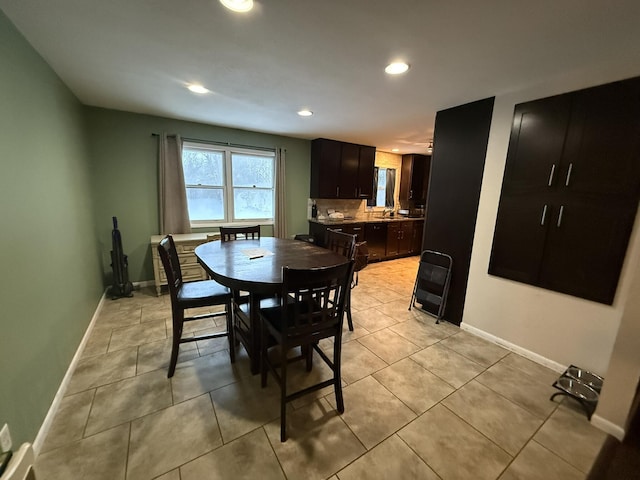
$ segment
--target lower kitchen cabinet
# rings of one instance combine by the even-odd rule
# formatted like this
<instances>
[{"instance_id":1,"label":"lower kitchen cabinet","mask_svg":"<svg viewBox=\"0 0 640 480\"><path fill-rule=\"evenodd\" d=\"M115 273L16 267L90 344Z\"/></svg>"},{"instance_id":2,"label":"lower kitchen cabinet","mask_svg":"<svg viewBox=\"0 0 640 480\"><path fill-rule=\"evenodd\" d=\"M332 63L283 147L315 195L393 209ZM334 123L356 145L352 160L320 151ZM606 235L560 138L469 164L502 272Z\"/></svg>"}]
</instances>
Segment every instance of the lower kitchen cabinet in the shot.
<instances>
[{"instance_id":1,"label":"lower kitchen cabinet","mask_svg":"<svg viewBox=\"0 0 640 480\"><path fill-rule=\"evenodd\" d=\"M422 251L422 244L424 225L424 221L413 221L412 237L410 253L416 254L420 254Z\"/></svg>"},{"instance_id":2,"label":"lower kitchen cabinet","mask_svg":"<svg viewBox=\"0 0 640 480\"><path fill-rule=\"evenodd\" d=\"M399 222L395 223L389 223L387 227L387 234L386 257L394 257L409 254L412 246L413 222Z\"/></svg>"}]
</instances>

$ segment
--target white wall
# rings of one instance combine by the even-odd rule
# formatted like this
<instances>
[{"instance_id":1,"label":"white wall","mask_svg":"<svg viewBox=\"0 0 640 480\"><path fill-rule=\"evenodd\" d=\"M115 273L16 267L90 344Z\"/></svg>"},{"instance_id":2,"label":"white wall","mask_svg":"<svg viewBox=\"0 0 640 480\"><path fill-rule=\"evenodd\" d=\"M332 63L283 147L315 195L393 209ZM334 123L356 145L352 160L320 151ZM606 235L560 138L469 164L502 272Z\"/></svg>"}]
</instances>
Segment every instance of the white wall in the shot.
<instances>
[{"instance_id":1,"label":"white wall","mask_svg":"<svg viewBox=\"0 0 640 480\"><path fill-rule=\"evenodd\" d=\"M606 376L609 362L624 308L628 298L632 276L629 265L636 266L640 257L640 215L636 219L635 227L629 245L614 304L609 306L488 275L488 266L514 107L518 103L640 75L638 63L600 66L589 71L573 72L546 82L496 97L488 147L471 262L464 316L462 326L478 333L484 333L530 352L532 357L558 369L573 363Z\"/></svg>"}]
</instances>

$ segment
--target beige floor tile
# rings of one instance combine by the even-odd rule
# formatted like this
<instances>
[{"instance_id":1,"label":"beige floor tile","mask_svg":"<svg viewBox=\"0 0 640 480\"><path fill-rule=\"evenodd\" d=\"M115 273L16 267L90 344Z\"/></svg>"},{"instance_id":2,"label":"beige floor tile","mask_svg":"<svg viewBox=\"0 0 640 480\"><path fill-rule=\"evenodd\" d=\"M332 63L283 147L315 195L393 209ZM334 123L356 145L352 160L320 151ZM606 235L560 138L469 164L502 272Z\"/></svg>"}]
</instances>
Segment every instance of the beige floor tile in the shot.
<instances>
[{"instance_id":1,"label":"beige floor tile","mask_svg":"<svg viewBox=\"0 0 640 480\"><path fill-rule=\"evenodd\" d=\"M124 480L127 456L127 449L129 437L129 425L125 424L66 446L38 455L35 466L39 480L65 480L69 479L96 480Z\"/></svg>"},{"instance_id":2,"label":"beige floor tile","mask_svg":"<svg viewBox=\"0 0 640 480\"><path fill-rule=\"evenodd\" d=\"M94 396L95 390L92 389L76 394L65 397L62 400L54 418L40 452L43 453L53 449L82 439Z\"/></svg>"},{"instance_id":3,"label":"beige floor tile","mask_svg":"<svg viewBox=\"0 0 640 480\"><path fill-rule=\"evenodd\" d=\"M399 321L404 321L413 319L421 321L425 321L429 318L433 318L414 308L410 310L408 309L410 301L411 293L407 297L378 305L377 304L374 308L391 317Z\"/></svg>"},{"instance_id":4,"label":"beige floor tile","mask_svg":"<svg viewBox=\"0 0 640 480\"><path fill-rule=\"evenodd\" d=\"M545 419L554 411L557 406L554 402L550 401L550 397L556 390L548 384L543 383L521 373L520 370L514 369L506 365L499 362L477 377L477 381L503 396L511 400L540 418Z\"/></svg>"},{"instance_id":5,"label":"beige floor tile","mask_svg":"<svg viewBox=\"0 0 640 480\"><path fill-rule=\"evenodd\" d=\"M164 320L155 320L146 323L122 328L114 329L111 338L108 351L111 352L133 346L137 346L142 344L149 343L167 338L167 332Z\"/></svg>"},{"instance_id":6,"label":"beige floor tile","mask_svg":"<svg viewBox=\"0 0 640 480\"><path fill-rule=\"evenodd\" d=\"M209 395L203 395L135 420L131 424L131 435L127 471L127 480L150 479L174 469L209 452L223 444Z\"/></svg>"},{"instance_id":7,"label":"beige floor tile","mask_svg":"<svg viewBox=\"0 0 640 480\"><path fill-rule=\"evenodd\" d=\"M522 356L515 353L510 353L499 361L500 363L515 369L532 378L546 384L552 384L557 380L561 373L536 363Z\"/></svg>"},{"instance_id":8,"label":"beige floor tile","mask_svg":"<svg viewBox=\"0 0 640 480\"><path fill-rule=\"evenodd\" d=\"M340 480L384 479L405 480L403 479L439 480L439 478L397 435L393 435L381 443L341 471L338 474Z\"/></svg>"},{"instance_id":9,"label":"beige floor tile","mask_svg":"<svg viewBox=\"0 0 640 480\"><path fill-rule=\"evenodd\" d=\"M473 380L441 402L456 414L505 450L514 457L535 433L542 423L541 419L533 415L526 410L477 382Z\"/></svg>"},{"instance_id":10,"label":"beige floor tile","mask_svg":"<svg viewBox=\"0 0 640 480\"><path fill-rule=\"evenodd\" d=\"M374 332L390 326L396 324L396 320L384 314L375 308L374 307L353 312L353 320L370 332Z\"/></svg>"},{"instance_id":11,"label":"beige floor tile","mask_svg":"<svg viewBox=\"0 0 640 480\"><path fill-rule=\"evenodd\" d=\"M321 399L287 415L287 430L288 438L286 442L280 442L280 420L275 420L264 427L270 442L286 475L288 480L316 480L325 479L343 468L364 453L366 450L340 417L333 407Z\"/></svg>"},{"instance_id":12,"label":"beige floor tile","mask_svg":"<svg viewBox=\"0 0 640 480\"><path fill-rule=\"evenodd\" d=\"M372 353L365 347L356 341L346 343L342 346L341 365L341 375L343 380L348 384L352 383L387 366L386 362L381 359ZM332 359L333 352L330 348L324 351Z\"/></svg>"},{"instance_id":13,"label":"beige floor tile","mask_svg":"<svg viewBox=\"0 0 640 480\"><path fill-rule=\"evenodd\" d=\"M353 320L354 331L349 331L346 316L343 325L342 339L342 343L348 342L369 334L370 332L361 325L354 321Z\"/></svg>"},{"instance_id":14,"label":"beige floor tile","mask_svg":"<svg viewBox=\"0 0 640 480\"><path fill-rule=\"evenodd\" d=\"M181 467L181 480L225 480L247 478L254 478L264 480L286 479L276 456L263 429L260 428Z\"/></svg>"},{"instance_id":15,"label":"beige floor tile","mask_svg":"<svg viewBox=\"0 0 640 480\"><path fill-rule=\"evenodd\" d=\"M443 480L454 479L495 480L513 458L443 406L437 405L425 413L416 420L397 433Z\"/></svg>"},{"instance_id":16,"label":"beige floor tile","mask_svg":"<svg viewBox=\"0 0 640 480\"><path fill-rule=\"evenodd\" d=\"M167 373L170 360L172 340L168 339L145 344L138 346L137 371L138 375L156 370L163 370ZM177 363L185 362L199 357L199 352L196 345L197 342L180 344Z\"/></svg>"},{"instance_id":17,"label":"beige floor tile","mask_svg":"<svg viewBox=\"0 0 640 480\"><path fill-rule=\"evenodd\" d=\"M553 479L564 480L584 480L584 475L579 471L548 450L534 441L531 441L515 459L500 478L500 480L549 480Z\"/></svg>"},{"instance_id":18,"label":"beige floor tile","mask_svg":"<svg viewBox=\"0 0 640 480\"><path fill-rule=\"evenodd\" d=\"M232 365L226 350L178 364L174 375L171 379L174 403L182 402L187 399L196 397L202 394L235 382L243 370L242 366L238 365ZM246 374L251 374L247 370Z\"/></svg>"},{"instance_id":19,"label":"beige floor tile","mask_svg":"<svg viewBox=\"0 0 640 480\"><path fill-rule=\"evenodd\" d=\"M101 311L94 327L105 329L108 328L113 329L140 324L141 314L141 307L136 307L131 309L105 310Z\"/></svg>"},{"instance_id":20,"label":"beige floor tile","mask_svg":"<svg viewBox=\"0 0 640 480\"><path fill-rule=\"evenodd\" d=\"M606 434L590 424L585 414L567 407L563 405L559 406L534 437L536 441L584 473L588 473L606 438Z\"/></svg>"},{"instance_id":21,"label":"beige floor tile","mask_svg":"<svg viewBox=\"0 0 640 480\"><path fill-rule=\"evenodd\" d=\"M399 400L382 385L372 377L370 376L347 386L343 391L345 410L341 417L368 450L389 436L415 418L416 414ZM336 405L335 398L328 397L326 398L335 409Z\"/></svg>"},{"instance_id":22,"label":"beige floor tile","mask_svg":"<svg viewBox=\"0 0 640 480\"><path fill-rule=\"evenodd\" d=\"M162 320L166 320L167 318L171 318L172 312L171 307L163 304L159 304L152 306L146 306L142 308L140 322L143 323L153 321Z\"/></svg>"},{"instance_id":23,"label":"beige floor tile","mask_svg":"<svg viewBox=\"0 0 640 480\"><path fill-rule=\"evenodd\" d=\"M128 348L111 353L81 359L78 363L67 388L66 395L68 395L130 377L135 376L137 348Z\"/></svg>"},{"instance_id":24,"label":"beige floor tile","mask_svg":"<svg viewBox=\"0 0 640 480\"><path fill-rule=\"evenodd\" d=\"M385 282L381 288L376 288L375 291L370 294L372 298L376 299L382 303L386 303L399 300L406 300L408 305L409 298L405 297L401 294L394 291L388 288L389 283Z\"/></svg>"},{"instance_id":25,"label":"beige floor tile","mask_svg":"<svg viewBox=\"0 0 640 480\"><path fill-rule=\"evenodd\" d=\"M479 337L465 331L462 331L441 341L441 344L458 353L485 367L489 367L510 353L509 351L501 347L491 343Z\"/></svg>"},{"instance_id":26,"label":"beige floor tile","mask_svg":"<svg viewBox=\"0 0 640 480\"><path fill-rule=\"evenodd\" d=\"M81 358L104 354L107 352L111 337L112 332L112 328L108 327L101 327L95 326L92 330L90 335L85 345L81 355Z\"/></svg>"},{"instance_id":27,"label":"beige floor tile","mask_svg":"<svg viewBox=\"0 0 640 480\"><path fill-rule=\"evenodd\" d=\"M352 313L371 308L378 305L383 304L378 300L373 298L368 294L366 290L359 286L352 291L351 301Z\"/></svg>"},{"instance_id":28,"label":"beige floor tile","mask_svg":"<svg viewBox=\"0 0 640 480\"><path fill-rule=\"evenodd\" d=\"M180 476L180 472L179 469L176 469L171 471L156 478L155 480L181 480Z\"/></svg>"},{"instance_id":29,"label":"beige floor tile","mask_svg":"<svg viewBox=\"0 0 640 480\"><path fill-rule=\"evenodd\" d=\"M91 435L123 423L127 422L172 405L171 384L164 371L157 370L149 373L122 380L97 389L85 431L85 435Z\"/></svg>"},{"instance_id":30,"label":"beige floor tile","mask_svg":"<svg viewBox=\"0 0 640 480\"><path fill-rule=\"evenodd\" d=\"M211 396L224 443L227 443L248 433L280 416L280 391L275 381L270 382L263 390L260 385L260 375L249 378L241 378L236 382L211 392Z\"/></svg>"},{"instance_id":31,"label":"beige floor tile","mask_svg":"<svg viewBox=\"0 0 640 480\"><path fill-rule=\"evenodd\" d=\"M455 389L411 359L404 359L392 365L373 374L373 377L377 380L417 414L421 414L452 393Z\"/></svg>"},{"instance_id":32,"label":"beige floor tile","mask_svg":"<svg viewBox=\"0 0 640 480\"><path fill-rule=\"evenodd\" d=\"M442 328L440 324L436 325L433 317L423 319L411 319L401 323L388 327L393 331L421 347L427 347L437 342L450 336L451 334L446 328Z\"/></svg>"},{"instance_id":33,"label":"beige floor tile","mask_svg":"<svg viewBox=\"0 0 640 480\"><path fill-rule=\"evenodd\" d=\"M416 362L454 387L458 388L481 373L484 369L484 367L453 351L439 344L435 344L422 350L410 357Z\"/></svg>"},{"instance_id":34,"label":"beige floor tile","mask_svg":"<svg viewBox=\"0 0 640 480\"><path fill-rule=\"evenodd\" d=\"M369 335L359 338L358 341L386 362L390 364L402 359L412 354L421 349L420 347L389 329L383 329Z\"/></svg>"}]
</instances>

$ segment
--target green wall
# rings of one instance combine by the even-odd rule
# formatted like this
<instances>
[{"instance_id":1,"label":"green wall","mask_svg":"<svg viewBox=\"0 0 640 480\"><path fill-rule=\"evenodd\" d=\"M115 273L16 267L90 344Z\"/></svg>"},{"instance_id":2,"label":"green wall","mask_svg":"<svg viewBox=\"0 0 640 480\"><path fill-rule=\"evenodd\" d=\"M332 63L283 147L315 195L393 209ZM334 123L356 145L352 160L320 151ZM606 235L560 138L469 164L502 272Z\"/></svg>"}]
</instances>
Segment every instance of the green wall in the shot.
<instances>
[{"instance_id":1,"label":"green wall","mask_svg":"<svg viewBox=\"0 0 640 480\"><path fill-rule=\"evenodd\" d=\"M286 190L288 235L308 232L307 213L307 199L309 194L310 168L310 142L305 140L151 116L91 107L86 107L86 124L90 148L93 194L105 286L111 282L110 252L111 248L111 217L117 216L122 237L124 253L128 255L130 280L135 282L154 279L149 236L159 234L158 193L158 138L150 134L159 132L176 133L188 138L272 148L281 147L286 149Z\"/></svg>"},{"instance_id":2,"label":"green wall","mask_svg":"<svg viewBox=\"0 0 640 480\"><path fill-rule=\"evenodd\" d=\"M83 113L83 107L0 10L0 254L1 267L0 284L0 370L0 425L8 422L16 447L22 442L34 440L96 308L103 290L100 274L100 253L96 247L96 235L93 221Z\"/></svg>"}]
</instances>

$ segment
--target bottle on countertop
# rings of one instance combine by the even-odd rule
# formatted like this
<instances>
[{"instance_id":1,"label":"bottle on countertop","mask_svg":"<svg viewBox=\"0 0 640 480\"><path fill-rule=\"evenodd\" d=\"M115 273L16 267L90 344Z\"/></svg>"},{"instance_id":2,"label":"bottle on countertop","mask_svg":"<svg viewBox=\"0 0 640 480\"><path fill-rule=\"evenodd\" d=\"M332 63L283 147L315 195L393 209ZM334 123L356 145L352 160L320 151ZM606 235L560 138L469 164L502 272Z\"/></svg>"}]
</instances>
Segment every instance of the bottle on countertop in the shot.
<instances>
[{"instance_id":1,"label":"bottle on countertop","mask_svg":"<svg viewBox=\"0 0 640 480\"><path fill-rule=\"evenodd\" d=\"M313 219L317 218L318 211L315 199L312 204L311 215Z\"/></svg>"}]
</instances>

